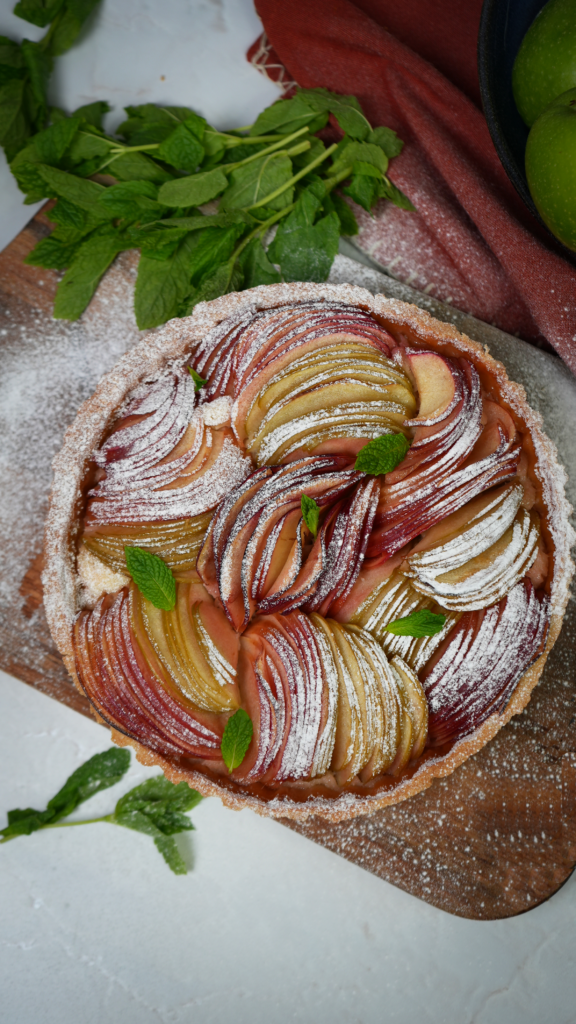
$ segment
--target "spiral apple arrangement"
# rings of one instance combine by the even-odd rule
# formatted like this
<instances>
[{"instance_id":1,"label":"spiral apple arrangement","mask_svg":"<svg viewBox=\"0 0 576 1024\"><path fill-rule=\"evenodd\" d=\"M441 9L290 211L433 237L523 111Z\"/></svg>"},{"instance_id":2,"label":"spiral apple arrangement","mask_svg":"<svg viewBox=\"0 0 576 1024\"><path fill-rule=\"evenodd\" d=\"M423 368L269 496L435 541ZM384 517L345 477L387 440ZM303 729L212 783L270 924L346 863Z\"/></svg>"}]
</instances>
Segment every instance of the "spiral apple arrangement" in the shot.
<instances>
[{"instance_id":1,"label":"spiral apple arrangement","mask_svg":"<svg viewBox=\"0 0 576 1024\"><path fill-rule=\"evenodd\" d=\"M445 755L507 705L523 673L543 651L550 622L550 533L529 430L470 359L438 352L398 331L394 337L370 311L337 301L301 301L265 309L248 308L216 325L193 348L134 389L93 457L88 474L78 559L84 606L72 626L77 679L103 720L163 759L264 801L280 796L299 801L376 793L415 773L421 765ZM154 592L139 580L155 564Z\"/></svg>"}]
</instances>

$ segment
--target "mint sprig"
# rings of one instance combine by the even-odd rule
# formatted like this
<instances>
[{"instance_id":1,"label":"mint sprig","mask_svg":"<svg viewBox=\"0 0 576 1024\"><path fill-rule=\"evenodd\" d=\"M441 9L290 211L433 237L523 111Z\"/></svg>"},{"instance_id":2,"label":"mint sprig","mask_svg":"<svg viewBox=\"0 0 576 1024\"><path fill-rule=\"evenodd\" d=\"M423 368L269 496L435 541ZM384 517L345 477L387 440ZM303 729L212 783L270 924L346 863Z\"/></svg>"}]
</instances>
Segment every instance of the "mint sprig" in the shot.
<instances>
[{"instance_id":1,"label":"mint sprig","mask_svg":"<svg viewBox=\"0 0 576 1024\"><path fill-rule=\"evenodd\" d=\"M176 601L176 585L175 580L170 569L160 557L139 547L124 546L127 569L141 594L158 609L169 611L175 607Z\"/></svg>"},{"instance_id":2,"label":"mint sprig","mask_svg":"<svg viewBox=\"0 0 576 1024\"><path fill-rule=\"evenodd\" d=\"M402 142L389 127L372 128L356 98L320 89L298 90L290 100L279 100L264 110L250 127L220 133L188 107L144 104L125 107L127 116L114 135L104 132L101 120L110 107L102 100L84 105L69 115L47 104L47 86L54 58L72 46L96 0L19 0L14 13L48 31L40 42L0 40L0 139L17 182L30 204L49 198L58 200L49 215L56 227L49 237L40 241L25 260L32 265L66 271L58 287L54 317L75 320L82 314L111 262L125 249L140 249L134 305L138 326L143 330L191 313L197 304L237 290L280 281L326 281L342 235L354 235L359 229L345 194L370 212L382 197L408 210L412 204L387 177L388 162L401 152ZM317 136L332 115L337 120L344 138L329 145ZM212 200L219 203L220 213L204 215L197 208ZM279 229L267 255L264 243L269 229L277 224Z\"/></svg>"},{"instance_id":3,"label":"mint sprig","mask_svg":"<svg viewBox=\"0 0 576 1024\"><path fill-rule=\"evenodd\" d=\"M185 782L174 784L163 776L154 777L137 786L120 798L111 814L82 821L66 822L60 820L70 815L80 804L99 792L119 782L128 770L130 763L130 752L125 749L112 748L91 758L73 773L43 811L16 808L8 812L8 825L0 831L0 844L45 828L72 827L100 822L106 822L139 831L153 838L156 846L170 868L176 874L185 874L187 869L174 840L173 835L195 828L185 812L192 810L203 798Z\"/></svg>"},{"instance_id":4,"label":"mint sprig","mask_svg":"<svg viewBox=\"0 0 576 1024\"><path fill-rule=\"evenodd\" d=\"M446 616L440 613L434 613L427 609L423 609L409 615L391 622L385 627L387 632L391 633L398 636L409 636L417 638L432 636L440 632L444 627L446 620Z\"/></svg>"},{"instance_id":5,"label":"mint sprig","mask_svg":"<svg viewBox=\"0 0 576 1024\"><path fill-rule=\"evenodd\" d=\"M207 383L207 380L201 377L194 368L188 367L189 372L194 382L195 386L195 390L198 391Z\"/></svg>"},{"instance_id":6,"label":"mint sprig","mask_svg":"<svg viewBox=\"0 0 576 1024\"><path fill-rule=\"evenodd\" d=\"M249 748L253 733L253 725L250 717L244 709L238 709L228 720L225 727L221 744L222 757L230 773L241 764Z\"/></svg>"},{"instance_id":7,"label":"mint sprig","mask_svg":"<svg viewBox=\"0 0 576 1024\"><path fill-rule=\"evenodd\" d=\"M410 445L403 433L394 434L390 433L382 435L372 440L359 451L355 463L355 470L372 475L379 475L389 473L403 461L409 449Z\"/></svg>"},{"instance_id":8,"label":"mint sprig","mask_svg":"<svg viewBox=\"0 0 576 1024\"><path fill-rule=\"evenodd\" d=\"M320 509L315 500L311 498L307 495L303 494L301 498L301 511L306 525L314 537L316 537L318 530Z\"/></svg>"}]
</instances>

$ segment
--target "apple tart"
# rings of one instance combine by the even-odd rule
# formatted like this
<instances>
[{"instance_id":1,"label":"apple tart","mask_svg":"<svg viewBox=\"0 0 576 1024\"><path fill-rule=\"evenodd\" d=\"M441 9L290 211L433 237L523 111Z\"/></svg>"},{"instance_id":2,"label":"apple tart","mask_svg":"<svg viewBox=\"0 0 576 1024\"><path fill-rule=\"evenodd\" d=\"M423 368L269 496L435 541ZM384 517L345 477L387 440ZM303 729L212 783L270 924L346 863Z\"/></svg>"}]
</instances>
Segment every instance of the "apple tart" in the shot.
<instances>
[{"instance_id":1,"label":"apple tart","mask_svg":"<svg viewBox=\"0 0 576 1024\"><path fill-rule=\"evenodd\" d=\"M189 319L172 321L125 356L80 411L57 458L47 532L46 607L53 636L74 679L118 743L133 745L140 760L232 806L298 818L317 813L335 821L405 799L461 764L526 705L560 629L572 567L563 471L523 393L483 348L419 309L347 285L271 285L199 305ZM154 601L126 566L133 549L160 560L174 587L170 602ZM223 755L225 730L239 713L251 727L238 759Z\"/></svg>"}]
</instances>

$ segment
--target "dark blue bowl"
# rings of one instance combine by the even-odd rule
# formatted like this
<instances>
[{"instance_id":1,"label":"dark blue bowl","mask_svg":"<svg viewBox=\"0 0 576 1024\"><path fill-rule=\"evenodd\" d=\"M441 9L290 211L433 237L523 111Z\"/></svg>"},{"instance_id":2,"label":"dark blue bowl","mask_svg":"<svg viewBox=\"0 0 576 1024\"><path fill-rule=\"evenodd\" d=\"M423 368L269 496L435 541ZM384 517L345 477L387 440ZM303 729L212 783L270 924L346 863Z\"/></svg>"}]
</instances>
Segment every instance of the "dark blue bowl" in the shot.
<instances>
[{"instance_id":1,"label":"dark blue bowl","mask_svg":"<svg viewBox=\"0 0 576 1024\"><path fill-rule=\"evenodd\" d=\"M539 222L543 224L532 199L525 174L525 149L529 130L517 110L512 92L512 71L514 62L524 36L536 16L545 4L547 0L485 0L482 11L478 40L478 66L480 89L484 111L490 133L499 157L511 181L524 202ZM576 254L561 243L543 225L554 243L554 247L572 263L576 263Z\"/></svg>"}]
</instances>

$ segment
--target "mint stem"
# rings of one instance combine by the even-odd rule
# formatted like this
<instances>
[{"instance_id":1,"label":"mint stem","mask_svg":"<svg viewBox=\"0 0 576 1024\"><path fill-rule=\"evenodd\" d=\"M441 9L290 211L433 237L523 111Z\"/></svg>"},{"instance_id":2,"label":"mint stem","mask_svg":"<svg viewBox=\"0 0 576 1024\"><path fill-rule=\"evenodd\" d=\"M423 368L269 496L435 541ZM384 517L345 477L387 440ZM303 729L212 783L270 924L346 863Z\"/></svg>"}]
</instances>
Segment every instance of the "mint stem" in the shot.
<instances>
[{"instance_id":1,"label":"mint stem","mask_svg":"<svg viewBox=\"0 0 576 1024\"><path fill-rule=\"evenodd\" d=\"M91 824L104 821L113 823L113 815L111 814L100 817L79 821L50 823L41 827L44 828L53 828L72 827L82 825Z\"/></svg>"},{"instance_id":2,"label":"mint stem","mask_svg":"<svg viewBox=\"0 0 576 1024\"><path fill-rule=\"evenodd\" d=\"M239 162L222 166L222 170L226 173L248 164L277 150L286 146L286 144L308 131L307 126L287 136L284 136L277 142L263 150L250 156Z\"/></svg>"},{"instance_id":3,"label":"mint stem","mask_svg":"<svg viewBox=\"0 0 576 1024\"><path fill-rule=\"evenodd\" d=\"M235 261L247 244L255 237L263 233L277 221L293 210L296 204L292 204L284 208L280 211L260 224L248 235L244 238L232 255L231 259Z\"/></svg>"},{"instance_id":4,"label":"mint stem","mask_svg":"<svg viewBox=\"0 0 576 1024\"><path fill-rule=\"evenodd\" d=\"M326 151L313 161L305 166L304 168L290 179L282 186L262 199L255 203L244 209L249 210L257 208L264 207L269 203L285 192L289 188L303 177L311 172L317 166L327 159L337 147L336 142L326 150Z\"/></svg>"},{"instance_id":5,"label":"mint stem","mask_svg":"<svg viewBox=\"0 0 576 1024\"><path fill-rule=\"evenodd\" d=\"M106 822L115 823L112 814L104 816L80 821L50 823L43 825L34 831L40 831L46 829L62 828L90 824L103 821ZM7 836L0 839L0 844L6 843L21 836L16 835Z\"/></svg>"}]
</instances>

